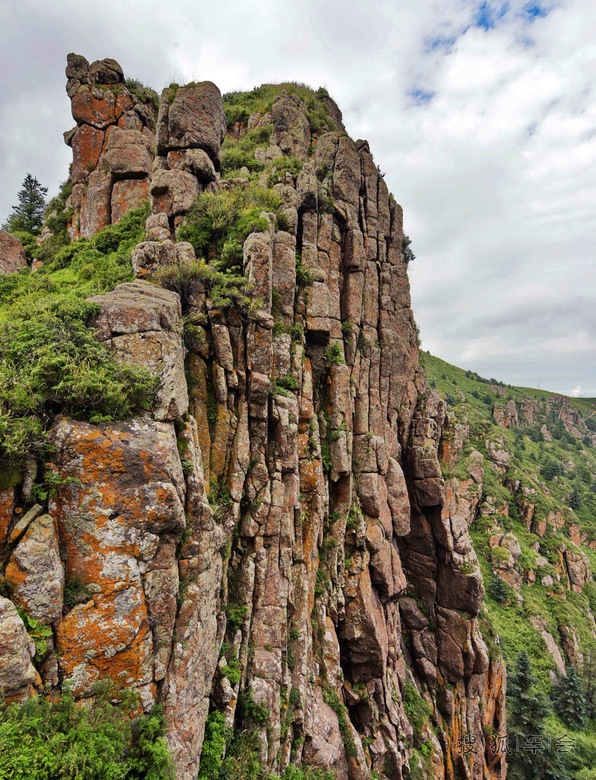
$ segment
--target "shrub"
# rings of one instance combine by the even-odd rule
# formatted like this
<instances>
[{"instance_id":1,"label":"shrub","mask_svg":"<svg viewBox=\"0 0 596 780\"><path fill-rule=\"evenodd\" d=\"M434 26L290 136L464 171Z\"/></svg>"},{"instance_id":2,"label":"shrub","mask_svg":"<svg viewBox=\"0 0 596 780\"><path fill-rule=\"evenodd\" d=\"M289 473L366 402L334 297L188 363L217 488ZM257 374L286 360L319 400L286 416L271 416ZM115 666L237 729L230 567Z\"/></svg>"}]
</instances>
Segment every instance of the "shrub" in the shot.
<instances>
[{"instance_id":1,"label":"shrub","mask_svg":"<svg viewBox=\"0 0 596 780\"><path fill-rule=\"evenodd\" d=\"M97 686L93 703L90 708L77 706L71 694L66 693L51 702L35 696L21 705L15 704L0 706L0 754L2 758L2 776L18 780L130 780L140 778L151 780L174 780L173 765L164 739L165 723L161 709L156 706L152 712L133 721L131 715L136 704L131 694L122 695L119 705L113 703L114 693L110 686Z\"/></svg>"},{"instance_id":2,"label":"shrub","mask_svg":"<svg viewBox=\"0 0 596 780\"><path fill-rule=\"evenodd\" d=\"M277 386L285 389L292 392L298 392L300 385L298 380L295 376L289 375L276 381Z\"/></svg>"},{"instance_id":3,"label":"shrub","mask_svg":"<svg viewBox=\"0 0 596 780\"><path fill-rule=\"evenodd\" d=\"M107 347L97 341L94 330L89 325L89 319L99 311L97 306L71 295L55 296L37 301L37 306L13 306L11 321L0 324L0 459L21 461L27 453L41 454L46 446L42 422L37 415L46 419L51 415L62 413L80 419L87 419L93 422L126 418L136 410L150 407L157 380L144 368L118 363Z\"/></svg>"},{"instance_id":4,"label":"shrub","mask_svg":"<svg viewBox=\"0 0 596 780\"><path fill-rule=\"evenodd\" d=\"M408 236L404 234L402 241L402 251L406 264L411 262L417 257L414 253L411 248L411 240Z\"/></svg>"},{"instance_id":5,"label":"shrub","mask_svg":"<svg viewBox=\"0 0 596 780\"><path fill-rule=\"evenodd\" d=\"M254 185L244 188L236 187L216 192L204 192L199 195L178 231L178 238L192 244L198 256L203 256L211 260L217 260L226 242L235 241L242 244L250 233L267 230L268 221L260 216L263 210L276 212L281 206L281 199L277 192Z\"/></svg>"},{"instance_id":6,"label":"shrub","mask_svg":"<svg viewBox=\"0 0 596 780\"><path fill-rule=\"evenodd\" d=\"M233 602L231 602L224 606L224 611L227 617L227 629L232 632L237 631L241 626L247 614L247 609L246 605Z\"/></svg>"},{"instance_id":7,"label":"shrub","mask_svg":"<svg viewBox=\"0 0 596 780\"><path fill-rule=\"evenodd\" d=\"M298 254L297 256L296 269L296 281L297 285L303 287L311 285L313 283L314 279L312 272L307 269L302 265L301 258Z\"/></svg>"},{"instance_id":8,"label":"shrub","mask_svg":"<svg viewBox=\"0 0 596 780\"><path fill-rule=\"evenodd\" d=\"M45 265L33 274L27 272L0 277L0 444L0 460L5 474L18 475L21 464L28 455L45 457L49 455L45 427L55 414L61 413L95 422L123 418L150 406L156 381L146 370L129 365L118 364L106 346L99 343L88 322L99 309L85 300L87 296L113 289L116 284L131 279L130 249L144 236L144 224L148 208L146 204L141 208L128 212L118 225L110 226L90 240L85 239L58 246L44 242ZM59 199L63 201L67 197L68 187L63 186Z\"/></svg>"},{"instance_id":9,"label":"shrub","mask_svg":"<svg viewBox=\"0 0 596 780\"><path fill-rule=\"evenodd\" d=\"M274 161L272 173L269 178L269 187L279 183L285 178L285 174L288 173L295 179L302 169L303 165L302 161L298 158L291 156L284 156Z\"/></svg>"},{"instance_id":10,"label":"shrub","mask_svg":"<svg viewBox=\"0 0 596 780\"><path fill-rule=\"evenodd\" d=\"M205 735L201 754L200 769L198 780L211 780L218 777L223 761L224 753L227 743L231 740L232 734L232 730L226 723L224 715L218 711L213 711L208 716L205 727Z\"/></svg>"},{"instance_id":11,"label":"shrub","mask_svg":"<svg viewBox=\"0 0 596 780\"><path fill-rule=\"evenodd\" d=\"M267 725L270 719L270 713L267 707L255 702L252 697L252 692L250 688L245 688L240 694L238 704L242 718L251 722L257 726L263 727Z\"/></svg>"},{"instance_id":12,"label":"shrub","mask_svg":"<svg viewBox=\"0 0 596 780\"><path fill-rule=\"evenodd\" d=\"M222 149L221 156L221 170L224 177L232 172L236 171L245 166L250 171L255 171L262 170L263 165L256 160L253 153L245 150L236 145L231 147Z\"/></svg>"},{"instance_id":13,"label":"shrub","mask_svg":"<svg viewBox=\"0 0 596 780\"><path fill-rule=\"evenodd\" d=\"M343 353L341 345L339 342L335 342L329 346L326 351L326 356L327 362L331 365L336 365L344 363Z\"/></svg>"},{"instance_id":14,"label":"shrub","mask_svg":"<svg viewBox=\"0 0 596 780\"><path fill-rule=\"evenodd\" d=\"M238 307L246 316L251 316L261 305L259 300L254 298L252 287L246 278L229 271L224 272L216 270L201 260L185 260L178 263L160 268L153 276L154 281L166 288L175 291L180 295L183 311L186 312L197 294L204 289L215 307L222 308Z\"/></svg>"}]
</instances>

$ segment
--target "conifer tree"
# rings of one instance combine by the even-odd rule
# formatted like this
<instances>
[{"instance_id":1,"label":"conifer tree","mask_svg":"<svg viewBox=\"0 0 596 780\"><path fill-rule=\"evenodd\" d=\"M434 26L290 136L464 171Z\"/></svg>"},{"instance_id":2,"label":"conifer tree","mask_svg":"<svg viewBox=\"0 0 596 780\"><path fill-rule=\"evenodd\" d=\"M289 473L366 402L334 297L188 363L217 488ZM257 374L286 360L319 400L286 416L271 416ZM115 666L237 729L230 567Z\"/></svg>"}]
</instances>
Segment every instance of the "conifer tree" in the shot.
<instances>
[{"instance_id":1,"label":"conifer tree","mask_svg":"<svg viewBox=\"0 0 596 780\"><path fill-rule=\"evenodd\" d=\"M574 483L573 489L568 502L570 509L577 510L581 508L582 501L582 497L581 492L578 485Z\"/></svg>"},{"instance_id":2,"label":"conifer tree","mask_svg":"<svg viewBox=\"0 0 596 780\"><path fill-rule=\"evenodd\" d=\"M500 576L496 575L490 579L487 590L488 595L499 603L503 604L509 599L509 591L507 586L503 579Z\"/></svg>"},{"instance_id":3,"label":"conifer tree","mask_svg":"<svg viewBox=\"0 0 596 780\"><path fill-rule=\"evenodd\" d=\"M555 707L555 711L559 718L569 727L575 729L580 729L585 726L587 717L586 688L575 667L569 667L566 675L562 675L553 687L551 696Z\"/></svg>"},{"instance_id":4,"label":"conifer tree","mask_svg":"<svg viewBox=\"0 0 596 780\"><path fill-rule=\"evenodd\" d=\"M509 769L507 777L511 780L564 780L567 776L562 769L559 756L551 750L538 751L533 748L537 740L545 738L544 721L548 711L547 700L536 690L536 682L527 653L523 650L518 656L508 680L508 750L507 761Z\"/></svg>"},{"instance_id":5,"label":"conifer tree","mask_svg":"<svg viewBox=\"0 0 596 780\"><path fill-rule=\"evenodd\" d=\"M23 231L38 235L43 223L44 213L46 206L46 196L49 189L41 185L35 177L28 173L25 178L18 196L19 205L13 206L12 213L8 218L3 229L13 232Z\"/></svg>"}]
</instances>

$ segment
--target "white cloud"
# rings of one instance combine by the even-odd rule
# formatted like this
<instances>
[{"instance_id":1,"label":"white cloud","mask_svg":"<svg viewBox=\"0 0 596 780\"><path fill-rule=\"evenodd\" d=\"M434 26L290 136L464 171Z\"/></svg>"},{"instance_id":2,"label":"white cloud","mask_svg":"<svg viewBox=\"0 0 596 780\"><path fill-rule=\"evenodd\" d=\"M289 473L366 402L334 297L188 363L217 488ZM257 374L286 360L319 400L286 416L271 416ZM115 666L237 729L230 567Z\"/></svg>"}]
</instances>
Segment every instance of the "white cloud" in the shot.
<instances>
[{"instance_id":1,"label":"white cloud","mask_svg":"<svg viewBox=\"0 0 596 780\"><path fill-rule=\"evenodd\" d=\"M0 10L0 63L4 84L0 113L3 186L0 196L0 219L6 216L27 170L54 189L65 176L70 151L62 146L61 133L71 125L63 73L66 52L75 50L91 59L112 55L128 73L159 89L172 80L212 79L224 90L247 89L267 81L296 80L327 87L338 101L352 137L366 137L393 193L404 206L406 227L418 258L411 266L414 308L424 343L443 358L511 382L537 385L563 391L580 381L588 395L596 395L596 304L595 227L596 100L596 21L591 0L561 0L544 18L524 19L525 0L511 0L508 13L498 19L503 2L492 2L482 17L477 0L328 1L268 0L250 6L229 0L214 5L203 1L107 0L99 7L88 0L68 0L46 4L33 0L7 0Z\"/></svg>"},{"instance_id":2,"label":"white cloud","mask_svg":"<svg viewBox=\"0 0 596 780\"><path fill-rule=\"evenodd\" d=\"M572 397L576 397L574 398L580 397L583 395L583 391L581 386L578 385L568 394Z\"/></svg>"}]
</instances>

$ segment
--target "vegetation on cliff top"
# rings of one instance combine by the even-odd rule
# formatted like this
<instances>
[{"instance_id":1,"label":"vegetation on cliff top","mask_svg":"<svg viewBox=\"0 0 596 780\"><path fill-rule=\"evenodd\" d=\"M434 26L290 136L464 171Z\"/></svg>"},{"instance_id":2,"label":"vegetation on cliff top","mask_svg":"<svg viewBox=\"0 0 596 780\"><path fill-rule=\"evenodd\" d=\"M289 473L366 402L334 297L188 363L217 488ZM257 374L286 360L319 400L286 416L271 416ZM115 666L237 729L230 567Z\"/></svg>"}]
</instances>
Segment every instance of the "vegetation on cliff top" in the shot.
<instances>
[{"instance_id":1,"label":"vegetation on cliff top","mask_svg":"<svg viewBox=\"0 0 596 780\"><path fill-rule=\"evenodd\" d=\"M236 123L245 124L252 113L267 114L271 109L274 101L281 93L290 93L301 99L306 108L307 115L312 131L319 134L336 128L330 117L328 107L324 101L330 97L326 89L322 87L316 90L298 82L285 82L277 84L265 84L246 92L233 92L222 95L228 128L233 128Z\"/></svg>"},{"instance_id":2,"label":"vegetation on cliff top","mask_svg":"<svg viewBox=\"0 0 596 780\"><path fill-rule=\"evenodd\" d=\"M143 236L146 208L128 212L121 222L100 232L91 239L82 239L62 246L46 258L45 264L33 272L28 268L17 274L0 276L0 460L3 465L4 482L18 481L21 466L27 455L47 455L45 428L56 414L65 413L77 418L95 421L122 419L139 409L148 408L155 388L155 380L146 369L117 362L107 347L97 341L90 321L100 308L86 301L87 297L112 289L119 283L133 278L129 252Z\"/></svg>"}]
</instances>

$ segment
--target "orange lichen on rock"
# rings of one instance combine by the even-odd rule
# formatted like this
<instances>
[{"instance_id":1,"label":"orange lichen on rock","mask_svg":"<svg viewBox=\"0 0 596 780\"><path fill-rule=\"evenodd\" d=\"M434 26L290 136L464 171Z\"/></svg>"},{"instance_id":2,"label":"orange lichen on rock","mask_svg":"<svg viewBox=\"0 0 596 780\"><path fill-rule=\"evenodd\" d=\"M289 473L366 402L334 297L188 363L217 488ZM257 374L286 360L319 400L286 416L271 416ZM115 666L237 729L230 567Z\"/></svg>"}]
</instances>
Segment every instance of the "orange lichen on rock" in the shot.
<instances>
[{"instance_id":1,"label":"orange lichen on rock","mask_svg":"<svg viewBox=\"0 0 596 780\"><path fill-rule=\"evenodd\" d=\"M138 687L151 682L153 667L153 640L148 618L151 611L155 632L159 633L159 620L172 624L175 614L175 603L170 605L174 615L163 614L163 609L152 610L151 598L160 598L152 589L147 599L144 584L163 538L179 538L185 525L184 506L185 488L173 424L148 421L95 426L61 419L51 433L61 449L57 465L59 476L74 481L61 489L51 501L51 511L58 521L67 561L66 580L76 581L88 594L88 603L76 605L63 620L57 633L63 673L71 680L76 693L84 693L95 680L107 675L117 682Z\"/></svg>"}]
</instances>

